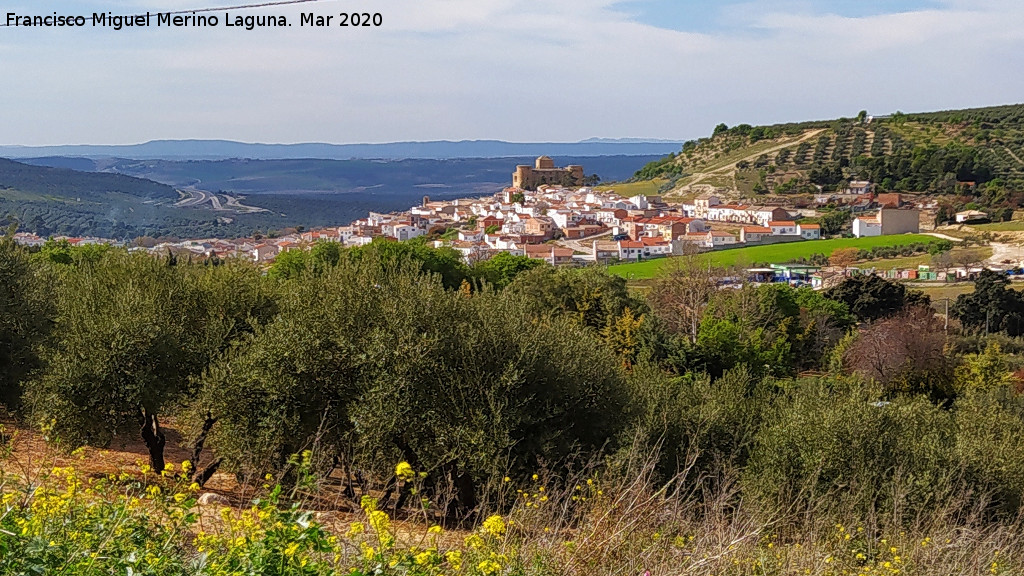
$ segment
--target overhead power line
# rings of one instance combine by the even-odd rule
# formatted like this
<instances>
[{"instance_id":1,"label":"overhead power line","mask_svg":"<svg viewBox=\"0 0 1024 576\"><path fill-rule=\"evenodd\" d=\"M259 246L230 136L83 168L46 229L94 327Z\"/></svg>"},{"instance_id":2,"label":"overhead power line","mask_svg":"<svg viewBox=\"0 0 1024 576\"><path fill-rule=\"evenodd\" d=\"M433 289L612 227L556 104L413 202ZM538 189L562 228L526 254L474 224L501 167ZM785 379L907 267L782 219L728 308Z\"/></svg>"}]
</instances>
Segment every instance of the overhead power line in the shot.
<instances>
[{"instance_id":1,"label":"overhead power line","mask_svg":"<svg viewBox=\"0 0 1024 576\"><path fill-rule=\"evenodd\" d=\"M173 15L184 14L201 13L218 11L237 10L271 7L298 4L320 2L324 0L278 0L265 2L230 6L201 8L190 10L179 10L160 13ZM0 22L0 27L8 27L7 22ZM133 14L128 17L142 16L142 14Z\"/></svg>"}]
</instances>

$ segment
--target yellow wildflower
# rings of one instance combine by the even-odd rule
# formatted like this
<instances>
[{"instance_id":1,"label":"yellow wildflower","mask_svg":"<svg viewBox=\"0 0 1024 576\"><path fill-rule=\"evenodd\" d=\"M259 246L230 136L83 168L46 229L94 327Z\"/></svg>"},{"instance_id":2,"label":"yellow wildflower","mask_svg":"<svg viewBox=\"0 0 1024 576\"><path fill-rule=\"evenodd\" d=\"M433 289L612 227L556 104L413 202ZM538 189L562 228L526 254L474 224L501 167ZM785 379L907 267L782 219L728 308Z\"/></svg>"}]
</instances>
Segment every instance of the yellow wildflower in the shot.
<instances>
[{"instance_id":1,"label":"yellow wildflower","mask_svg":"<svg viewBox=\"0 0 1024 576\"><path fill-rule=\"evenodd\" d=\"M361 534L365 531L365 525L360 522L354 522L350 524L350 528L347 533L347 537L351 538Z\"/></svg>"},{"instance_id":2,"label":"yellow wildflower","mask_svg":"<svg viewBox=\"0 0 1024 576\"><path fill-rule=\"evenodd\" d=\"M454 551L450 551L446 553L445 557L452 569L456 571L460 571L462 566L462 555L461 551L456 550Z\"/></svg>"},{"instance_id":3,"label":"yellow wildflower","mask_svg":"<svg viewBox=\"0 0 1024 576\"><path fill-rule=\"evenodd\" d=\"M370 524L378 534L390 532L390 518L384 511L374 510L368 514Z\"/></svg>"},{"instance_id":4,"label":"yellow wildflower","mask_svg":"<svg viewBox=\"0 0 1024 576\"><path fill-rule=\"evenodd\" d=\"M483 529L489 534L495 537L499 537L503 536L506 530L506 526L503 518L499 515L492 515L483 522Z\"/></svg>"},{"instance_id":5,"label":"yellow wildflower","mask_svg":"<svg viewBox=\"0 0 1024 576\"><path fill-rule=\"evenodd\" d=\"M417 475L409 463L405 461L400 461L395 468L395 476L400 479L406 481L414 480Z\"/></svg>"},{"instance_id":6,"label":"yellow wildflower","mask_svg":"<svg viewBox=\"0 0 1024 576\"><path fill-rule=\"evenodd\" d=\"M480 572L486 576L499 572L502 568L500 564L492 560L484 560L478 564L477 568Z\"/></svg>"}]
</instances>

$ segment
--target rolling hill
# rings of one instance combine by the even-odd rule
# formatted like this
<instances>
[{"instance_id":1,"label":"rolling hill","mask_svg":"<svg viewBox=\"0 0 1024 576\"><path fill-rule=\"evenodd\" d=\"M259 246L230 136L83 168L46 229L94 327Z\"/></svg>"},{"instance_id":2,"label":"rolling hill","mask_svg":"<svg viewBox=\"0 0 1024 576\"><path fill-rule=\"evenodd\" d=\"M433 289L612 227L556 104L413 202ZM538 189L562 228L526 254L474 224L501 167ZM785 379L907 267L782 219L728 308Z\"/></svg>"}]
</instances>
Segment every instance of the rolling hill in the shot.
<instances>
[{"instance_id":1,"label":"rolling hill","mask_svg":"<svg viewBox=\"0 0 1024 576\"><path fill-rule=\"evenodd\" d=\"M46 235L90 235L117 238L147 235L182 234L186 232L214 229L222 222L221 215L210 211L184 209L174 206L181 197L174 187L149 180L117 174L83 172L57 167L36 166L0 159L0 222L5 226L16 219L20 229Z\"/></svg>"},{"instance_id":2,"label":"rolling hill","mask_svg":"<svg viewBox=\"0 0 1024 576\"><path fill-rule=\"evenodd\" d=\"M153 160L141 159L44 157L0 163L0 217L7 215L21 222L21 229L44 235L93 235L121 238L128 236L231 237L301 225L308 227L346 224L373 211L386 212L404 210L419 203L424 195L437 199L490 195L509 185L514 165L533 162L533 157L385 160L278 159L274 160ZM597 156L593 157L556 157L561 164L583 164L589 174L597 173L608 180L623 180L655 156Z\"/></svg>"},{"instance_id":3,"label":"rolling hill","mask_svg":"<svg viewBox=\"0 0 1024 576\"><path fill-rule=\"evenodd\" d=\"M681 150L645 166L634 175L634 181L664 180L660 188L671 196L684 196L716 188L726 188L745 199L770 194L805 194L838 189L851 180L871 180L881 191L972 196L979 205L990 207L1019 205L1024 198L1024 104L982 108L872 117L863 112L854 118L761 126L739 125L731 128L720 124L710 137L684 143Z\"/></svg>"}]
</instances>

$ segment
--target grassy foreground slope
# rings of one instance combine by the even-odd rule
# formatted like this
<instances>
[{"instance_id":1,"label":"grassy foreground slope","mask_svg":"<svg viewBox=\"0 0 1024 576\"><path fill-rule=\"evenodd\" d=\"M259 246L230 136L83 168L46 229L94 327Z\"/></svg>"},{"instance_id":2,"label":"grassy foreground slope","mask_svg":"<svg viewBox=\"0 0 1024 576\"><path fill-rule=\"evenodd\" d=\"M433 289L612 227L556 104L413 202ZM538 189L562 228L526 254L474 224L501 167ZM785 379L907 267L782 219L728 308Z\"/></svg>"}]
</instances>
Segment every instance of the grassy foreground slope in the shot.
<instances>
[{"instance_id":1,"label":"grassy foreground slope","mask_svg":"<svg viewBox=\"0 0 1024 576\"><path fill-rule=\"evenodd\" d=\"M919 234L900 235L863 238L845 238L760 246L754 246L723 250L709 253L705 255L712 265L721 266L752 265L756 263L778 264L790 262L817 254L828 256L837 249L853 247L861 249L869 249L882 246L896 246L937 241L935 237ZM673 264L671 257L634 263L614 265L609 268L611 273L627 278L636 279L652 278Z\"/></svg>"}]
</instances>

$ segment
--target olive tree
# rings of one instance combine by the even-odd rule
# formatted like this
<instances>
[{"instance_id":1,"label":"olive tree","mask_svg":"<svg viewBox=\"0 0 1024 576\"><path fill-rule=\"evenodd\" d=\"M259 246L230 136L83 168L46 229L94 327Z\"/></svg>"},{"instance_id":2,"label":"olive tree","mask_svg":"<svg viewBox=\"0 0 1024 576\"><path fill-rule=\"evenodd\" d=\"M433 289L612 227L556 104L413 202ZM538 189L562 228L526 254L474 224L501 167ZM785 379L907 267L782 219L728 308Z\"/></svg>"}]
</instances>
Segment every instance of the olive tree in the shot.
<instances>
[{"instance_id":1,"label":"olive tree","mask_svg":"<svg viewBox=\"0 0 1024 576\"><path fill-rule=\"evenodd\" d=\"M446 290L439 275L423 273L415 262L385 266L369 258L343 263L325 273L290 284L277 317L210 369L192 411L196 416L210 411L218 420L209 439L218 456L237 471L258 473L286 464L289 454L312 448L329 462L387 477L401 459L428 473L427 488L452 488L460 511L472 508L482 491L482 482L499 470L531 471L542 461L558 461L578 449L594 450L610 439L623 418L623 383L613 355L594 331L565 316L538 318L525 299L487 290L473 294Z\"/></svg>"},{"instance_id":2,"label":"olive tree","mask_svg":"<svg viewBox=\"0 0 1024 576\"><path fill-rule=\"evenodd\" d=\"M13 409L20 405L22 381L38 366L37 349L49 331L50 302L43 294L41 272L32 263L27 252L13 241L11 233L0 239L0 404Z\"/></svg>"},{"instance_id":3,"label":"olive tree","mask_svg":"<svg viewBox=\"0 0 1024 576\"><path fill-rule=\"evenodd\" d=\"M70 446L106 445L135 426L142 433L154 470L163 471L165 437L158 417L167 406L190 393L192 380L234 340L270 316L274 307L263 286L258 271L246 265L212 266L178 264L171 260L116 251L97 261L61 271L54 292L57 307L53 346L44 352L45 367L27 386L26 395L36 421L52 430L56 438Z\"/></svg>"}]
</instances>

